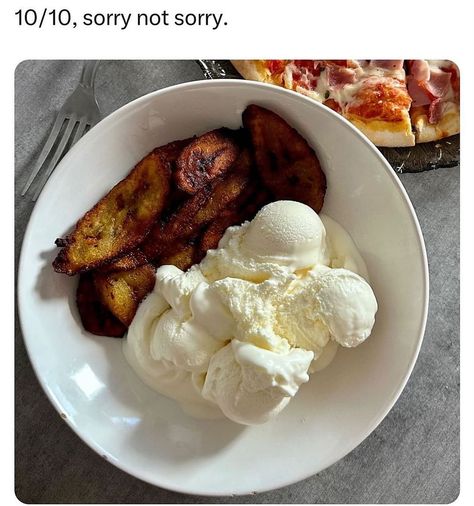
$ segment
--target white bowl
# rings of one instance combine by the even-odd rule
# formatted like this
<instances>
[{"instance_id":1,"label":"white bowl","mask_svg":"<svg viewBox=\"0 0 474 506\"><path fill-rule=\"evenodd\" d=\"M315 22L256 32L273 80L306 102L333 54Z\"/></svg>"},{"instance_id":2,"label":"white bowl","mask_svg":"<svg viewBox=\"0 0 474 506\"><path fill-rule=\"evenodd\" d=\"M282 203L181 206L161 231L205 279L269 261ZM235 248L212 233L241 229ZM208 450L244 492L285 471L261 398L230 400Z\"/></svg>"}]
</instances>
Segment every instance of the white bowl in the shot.
<instances>
[{"instance_id":1,"label":"white bowl","mask_svg":"<svg viewBox=\"0 0 474 506\"><path fill-rule=\"evenodd\" d=\"M424 333L428 300L428 276L426 255L419 224L407 195L395 174L376 148L350 124L328 108L298 94L268 85L237 80L195 82L154 92L123 107L99 123L65 157L46 186L34 210L24 239L19 271L18 297L23 333L32 364L44 390L63 418L89 446L121 469L152 484L187 493L217 495L258 492L287 485L318 472L337 461L361 443L383 419L398 398L414 366ZM245 427L226 420L210 421L196 420L184 414L175 402L151 391L135 376L122 355L120 340L93 336L81 329L74 300L76 279L54 273L50 265L56 253L54 239L64 235L85 212L155 146L222 126L234 128L241 126L241 113L250 102L270 108L284 117L315 147L327 177L328 189L323 211L341 223L351 234L364 257L380 307L372 336L355 350L341 350L327 370L313 376L277 419L259 427Z\"/></svg>"}]
</instances>

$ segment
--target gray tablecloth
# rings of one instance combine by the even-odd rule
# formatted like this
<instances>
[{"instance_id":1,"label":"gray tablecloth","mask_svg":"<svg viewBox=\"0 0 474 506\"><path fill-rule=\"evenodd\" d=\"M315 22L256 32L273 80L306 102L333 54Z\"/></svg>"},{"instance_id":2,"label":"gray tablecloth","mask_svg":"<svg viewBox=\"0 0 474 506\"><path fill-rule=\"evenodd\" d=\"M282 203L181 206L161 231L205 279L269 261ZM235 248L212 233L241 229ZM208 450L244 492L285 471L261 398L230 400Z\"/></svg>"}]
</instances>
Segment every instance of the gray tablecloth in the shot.
<instances>
[{"instance_id":1,"label":"gray tablecloth","mask_svg":"<svg viewBox=\"0 0 474 506\"><path fill-rule=\"evenodd\" d=\"M71 431L52 407L38 384L27 356L20 328L16 317L15 389L15 488L18 499L26 503L324 503L445 503L453 501L459 493L459 168L447 168L418 174L405 174L400 177L416 209L426 241L431 277L429 318L424 341L415 369L398 402L378 428L355 450L333 466L302 482L272 492L234 498L212 498L182 495L152 486L122 472L93 452ZM19 196L32 162L38 155L52 125L56 113L79 79L82 63L77 61L24 61L17 67L15 76L16 182L15 199L16 225L15 246L17 263L24 233L33 205L30 200ZM105 61L99 68L96 88L98 100L105 115L133 99L156 89L177 83L203 78L198 65L192 61Z\"/></svg>"}]
</instances>

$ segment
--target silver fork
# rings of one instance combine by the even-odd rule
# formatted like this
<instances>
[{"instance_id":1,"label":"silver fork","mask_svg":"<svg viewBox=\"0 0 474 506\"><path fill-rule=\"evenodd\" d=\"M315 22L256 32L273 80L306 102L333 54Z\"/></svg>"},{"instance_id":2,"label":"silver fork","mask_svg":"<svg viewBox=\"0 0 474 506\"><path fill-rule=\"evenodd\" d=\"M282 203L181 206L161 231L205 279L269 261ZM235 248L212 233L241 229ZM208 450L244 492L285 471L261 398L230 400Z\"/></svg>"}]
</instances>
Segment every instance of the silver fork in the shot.
<instances>
[{"instance_id":1,"label":"silver fork","mask_svg":"<svg viewBox=\"0 0 474 506\"><path fill-rule=\"evenodd\" d=\"M101 118L100 110L94 94L94 81L99 62L98 60L90 60L84 62L81 78L78 85L61 108L57 116L49 136L23 189L21 195L25 195L50 154L51 158L45 169L43 177L34 195L33 200L37 199L49 177L64 153L69 142L69 149L83 136L85 132L97 123ZM51 150L56 146L54 151Z\"/></svg>"}]
</instances>

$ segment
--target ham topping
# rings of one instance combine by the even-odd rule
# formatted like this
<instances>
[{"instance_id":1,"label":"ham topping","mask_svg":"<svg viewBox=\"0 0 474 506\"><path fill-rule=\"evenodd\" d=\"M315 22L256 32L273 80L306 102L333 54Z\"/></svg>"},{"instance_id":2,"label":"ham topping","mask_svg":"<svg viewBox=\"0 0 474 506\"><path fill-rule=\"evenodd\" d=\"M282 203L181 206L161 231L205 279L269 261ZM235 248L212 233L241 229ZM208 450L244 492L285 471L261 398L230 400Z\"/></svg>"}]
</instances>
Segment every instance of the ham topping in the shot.
<instances>
[{"instance_id":1,"label":"ham topping","mask_svg":"<svg viewBox=\"0 0 474 506\"><path fill-rule=\"evenodd\" d=\"M355 70L350 68L333 65L327 65L327 77L329 86L336 88L340 88L347 84L351 84L355 82L356 78Z\"/></svg>"},{"instance_id":2,"label":"ham topping","mask_svg":"<svg viewBox=\"0 0 474 506\"><path fill-rule=\"evenodd\" d=\"M443 102L442 98L436 98L436 99L432 101L429 107L428 114L428 119L429 123L433 124L438 122L441 118L446 104L446 102Z\"/></svg>"},{"instance_id":3,"label":"ham topping","mask_svg":"<svg viewBox=\"0 0 474 506\"><path fill-rule=\"evenodd\" d=\"M413 78L418 81L428 81L430 78L430 68L428 62L425 60L409 60L410 73Z\"/></svg>"},{"instance_id":4,"label":"ham topping","mask_svg":"<svg viewBox=\"0 0 474 506\"><path fill-rule=\"evenodd\" d=\"M407 90L413 101L412 103L412 107L422 106L431 104L430 98L426 92L424 87L421 86L419 81L416 80L415 77L411 75L407 77Z\"/></svg>"},{"instance_id":5,"label":"ham topping","mask_svg":"<svg viewBox=\"0 0 474 506\"><path fill-rule=\"evenodd\" d=\"M428 62L424 60L410 60L410 67L411 74L407 78L407 88L409 93L413 100L412 107L430 105L431 108L432 103L443 97L448 93L451 80L451 73L437 68L430 68ZM433 113L430 113L430 117L437 117L440 106L438 101L433 107Z\"/></svg>"},{"instance_id":6,"label":"ham topping","mask_svg":"<svg viewBox=\"0 0 474 506\"><path fill-rule=\"evenodd\" d=\"M438 98L443 97L448 91L450 83L451 77L451 72L446 72L440 69L431 69L429 81L426 82L426 89L433 97Z\"/></svg>"}]
</instances>

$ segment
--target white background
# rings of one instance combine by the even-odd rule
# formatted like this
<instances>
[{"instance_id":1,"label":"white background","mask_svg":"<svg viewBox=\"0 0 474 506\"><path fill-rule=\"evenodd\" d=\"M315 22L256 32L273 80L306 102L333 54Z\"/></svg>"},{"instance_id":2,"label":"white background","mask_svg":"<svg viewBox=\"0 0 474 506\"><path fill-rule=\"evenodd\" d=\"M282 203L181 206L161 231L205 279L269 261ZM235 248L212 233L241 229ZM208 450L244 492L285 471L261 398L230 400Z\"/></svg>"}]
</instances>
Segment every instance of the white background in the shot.
<instances>
[{"instance_id":1,"label":"white background","mask_svg":"<svg viewBox=\"0 0 474 506\"><path fill-rule=\"evenodd\" d=\"M14 69L24 59L109 59L250 58L426 58L455 60L461 70L462 129L461 228L461 454L461 494L456 503L471 504L474 498L473 460L474 442L471 431L474 426L473 407L473 368L470 362L474 356L473 331L469 316L473 311L473 299L468 290L473 277L472 249L474 168L473 146L474 88L474 18L468 1L422 1L410 0L333 2L320 0L279 1L257 0L250 2L242 0L175 0L93 1L37 0L21 1L3 0L0 9L0 32L2 36L2 116L0 120L2 151L4 155L0 188L2 246L0 250L3 287L0 306L4 331L1 359L3 414L1 436L2 471L0 481L0 494L6 504L19 503L14 494L13 340L14 324L14 258L13 251L14 217ZM162 26L141 28L131 25L125 30L114 27L38 27L18 26L14 11L33 7L39 10L69 8L79 22L83 12L162 12L164 8L171 12L223 12L227 25L213 31L210 27L190 27Z\"/></svg>"}]
</instances>

